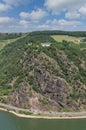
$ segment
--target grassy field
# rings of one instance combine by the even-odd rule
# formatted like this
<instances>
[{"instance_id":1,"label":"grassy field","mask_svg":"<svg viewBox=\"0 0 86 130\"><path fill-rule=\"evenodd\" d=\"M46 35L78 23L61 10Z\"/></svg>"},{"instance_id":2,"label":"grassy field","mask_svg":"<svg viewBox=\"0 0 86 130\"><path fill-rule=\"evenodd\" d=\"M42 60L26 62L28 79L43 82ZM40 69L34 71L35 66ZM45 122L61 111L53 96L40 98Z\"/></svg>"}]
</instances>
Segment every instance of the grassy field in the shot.
<instances>
[{"instance_id":1,"label":"grassy field","mask_svg":"<svg viewBox=\"0 0 86 130\"><path fill-rule=\"evenodd\" d=\"M0 50L4 48L5 45L6 47L6 45L16 41L17 40L26 36L26 35L27 34L21 36L21 37L10 39L4 40L0 40Z\"/></svg>"},{"instance_id":2,"label":"grassy field","mask_svg":"<svg viewBox=\"0 0 86 130\"><path fill-rule=\"evenodd\" d=\"M0 43L0 50L4 48L5 45L6 47L6 45L11 43L15 41L17 39L10 39L8 40L1 40Z\"/></svg>"},{"instance_id":3,"label":"grassy field","mask_svg":"<svg viewBox=\"0 0 86 130\"><path fill-rule=\"evenodd\" d=\"M54 38L56 41L61 42L64 40L68 41L72 41L76 43L80 43L78 42L83 38L81 37L76 37L64 35L55 35L51 37Z\"/></svg>"}]
</instances>

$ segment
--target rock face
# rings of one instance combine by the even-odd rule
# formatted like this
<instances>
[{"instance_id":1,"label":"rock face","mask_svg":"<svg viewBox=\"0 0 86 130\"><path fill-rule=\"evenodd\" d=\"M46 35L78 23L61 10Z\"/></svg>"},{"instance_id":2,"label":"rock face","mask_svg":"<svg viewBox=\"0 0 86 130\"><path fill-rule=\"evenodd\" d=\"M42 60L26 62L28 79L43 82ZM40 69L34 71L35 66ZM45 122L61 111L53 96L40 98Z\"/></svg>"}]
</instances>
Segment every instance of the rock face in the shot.
<instances>
[{"instance_id":1,"label":"rock face","mask_svg":"<svg viewBox=\"0 0 86 130\"><path fill-rule=\"evenodd\" d=\"M28 84L24 82L23 82L19 84L19 87L14 91L16 92L11 93L8 97L8 99L11 104L12 105L14 106L23 108L28 109L35 111L40 111L38 112L42 111L46 111L50 110L54 111L58 110L58 107L56 106L60 106L52 100L45 98L45 96L43 96L32 89L32 87Z\"/></svg>"},{"instance_id":2,"label":"rock face","mask_svg":"<svg viewBox=\"0 0 86 130\"><path fill-rule=\"evenodd\" d=\"M41 52L32 57L28 56L28 53L26 54L28 57L24 62L22 58L22 63L23 70L27 70L27 74L26 76L20 84L19 83L17 89L8 96L8 99L11 104L19 107L28 108L39 110L43 110L44 111L49 110L60 111L68 109L69 110L74 111L78 111L82 109L84 110L86 106L86 103L84 95L86 91L86 87L83 83L79 81L74 79L74 75L71 73L75 70L76 74L79 73L78 67L72 62L69 62L66 55L62 52L58 52L60 51L56 52L60 57L61 61L62 60L65 67L66 69L67 67L67 74L71 82L67 82L67 81L64 77L64 73L61 67L58 62L54 59L45 54L46 53ZM83 105L80 106L81 102L83 102ZM76 88L73 87L73 85L76 85ZM79 94L81 95L79 98ZM83 97L83 98L81 97L82 95ZM59 75L58 73L59 71Z\"/></svg>"},{"instance_id":3,"label":"rock face","mask_svg":"<svg viewBox=\"0 0 86 130\"><path fill-rule=\"evenodd\" d=\"M86 110L86 50L81 51L83 50L79 47L78 43L76 46L74 43L53 43L49 46L47 47L43 47L39 44L35 43L34 44L30 44L31 40L27 38L27 42L26 43L26 38L21 40L20 40L15 43L11 44L5 48L1 53L0 51L0 67L0 80L0 90L2 89L1 93L0 94L0 101L2 101L6 100L8 103L13 105L19 107L37 110L44 111L75 111Z\"/></svg>"},{"instance_id":4,"label":"rock face","mask_svg":"<svg viewBox=\"0 0 86 130\"><path fill-rule=\"evenodd\" d=\"M36 69L35 75L36 79L35 80L36 85L40 87L40 90L42 94L48 98L50 98L56 101L56 102L61 104L61 102L63 102L62 105L64 102L64 105L61 106L64 106L65 105L67 99L67 95L68 97L71 91L71 89L65 80L60 78L53 75L50 77L49 78L50 74L49 76L46 74L50 73L46 71L44 72L43 73L42 69L38 69L37 71Z\"/></svg>"}]
</instances>

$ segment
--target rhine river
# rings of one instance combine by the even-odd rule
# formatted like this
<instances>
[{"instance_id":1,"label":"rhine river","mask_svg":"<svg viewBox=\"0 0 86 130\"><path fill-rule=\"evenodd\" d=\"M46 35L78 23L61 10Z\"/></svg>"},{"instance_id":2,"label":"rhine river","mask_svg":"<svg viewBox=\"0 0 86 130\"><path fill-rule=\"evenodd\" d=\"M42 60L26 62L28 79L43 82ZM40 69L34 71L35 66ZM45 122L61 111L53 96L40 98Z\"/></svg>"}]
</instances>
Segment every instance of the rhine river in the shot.
<instances>
[{"instance_id":1,"label":"rhine river","mask_svg":"<svg viewBox=\"0 0 86 130\"><path fill-rule=\"evenodd\" d=\"M43 119L33 119L21 118L14 115L10 113L2 111L0 111L0 130L86 130L86 119L57 119L53 120Z\"/></svg>"}]
</instances>

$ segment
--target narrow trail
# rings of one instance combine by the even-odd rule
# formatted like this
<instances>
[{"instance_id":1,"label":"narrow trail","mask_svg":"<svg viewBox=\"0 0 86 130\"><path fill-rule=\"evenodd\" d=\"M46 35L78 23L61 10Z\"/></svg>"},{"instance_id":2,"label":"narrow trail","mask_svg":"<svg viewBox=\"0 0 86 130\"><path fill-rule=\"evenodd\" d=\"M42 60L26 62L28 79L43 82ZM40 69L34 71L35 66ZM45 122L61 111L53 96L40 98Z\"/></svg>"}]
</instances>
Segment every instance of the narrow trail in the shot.
<instances>
[{"instance_id":1,"label":"narrow trail","mask_svg":"<svg viewBox=\"0 0 86 130\"><path fill-rule=\"evenodd\" d=\"M16 115L21 117L34 118L45 118L52 119L50 118L55 119L62 118L66 119L71 118L69 119L76 118L86 118L86 111L78 112L45 112L37 110L31 109L26 109L20 108L5 104L1 103L0 104L0 108L5 108L6 110L10 110L8 111ZM37 116L31 115L29 115L19 114L13 111L15 111L30 112L34 113L32 114L37 114L35 115ZM43 115L38 116L40 115L36 115L38 114L40 114L39 113Z\"/></svg>"},{"instance_id":2,"label":"narrow trail","mask_svg":"<svg viewBox=\"0 0 86 130\"><path fill-rule=\"evenodd\" d=\"M29 34L25 34L20 37L11 39L4 40L0 42L0 50L2 50L5 46L14 42L18 40L27 36Z\"/></svg>"}]
</instances>

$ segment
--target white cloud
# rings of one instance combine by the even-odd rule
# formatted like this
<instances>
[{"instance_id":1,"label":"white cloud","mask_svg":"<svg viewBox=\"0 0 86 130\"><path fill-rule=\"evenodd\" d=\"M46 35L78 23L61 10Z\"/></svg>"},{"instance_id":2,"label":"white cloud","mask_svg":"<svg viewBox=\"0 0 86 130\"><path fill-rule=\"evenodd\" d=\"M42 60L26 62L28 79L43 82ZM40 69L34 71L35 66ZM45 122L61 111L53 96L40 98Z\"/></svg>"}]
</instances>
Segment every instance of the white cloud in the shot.
<instances>
[{"instance_id":1,"label":"white cloud","mask_svg":"<svg viewBox=\"0 0 86 130\"><path fill-rule=\"evenodd\" d=\"M0 17L0 28L1 32L24 32L29 31L30 25L28 21L16 19L9 17Z\"/></svg>"},{"instance_id":2,"label":"white cloud","mask_svg":"<svg viewBox=\"0 0 86 130\"><path fill-rule=\"evenodd\" d=\"M22 4L20 3L24 4L27 0L2 0L2 2L0 2L0 11L5 11L10 9L14 7L12 6L16 6Z\"/></svg>"},{"instance_id":3,"label":"white cloud","mask_svg":"<svg viewBox=\"0 0 86 130\"><path fill-rule=\"evenodd\" d=\"M47 19L46 24L50 25L49 24L55 25L58 24L58 20L54 19L52 20L48 20Z\"/></svg>"},{"instance_id":4,"label":"white cloud","mask_svg":"<svg viewBox=\"0 0 86 130\"><path fill-rule=\"evenodd\" d=\"M43 29L49 29L50 28L49 25L45 24L41 24L43 25L38 25L38 29L42 30Z\"/></svg>"},{"instance_id":5,"label":"white cloud","mask_svg":"<svg viewBox=\"0 0 86 130\"><path fill-rule=\"evenodd\" d=\"M81 24L80 23L79 21L69 21L62 19L60 20L58 20L58 23L60 26L67 27L65 26L69 27L67 26L75 27Z\"/></svg>"},{"instance_id":6,"label":"white cloud","mask_svg":"<svg viewBox=\"0 0 86 130\"><path fill-rule=\"evenodd\" d=\"M81 24L79 21L72 20L68 20L62 19L58 20L54 19L55 20L50 20L46 21L46 25L50 25L49 26L50 29L61 30L77 30L78 27L82 25Z\"/></svg>"},{"instance_id":7,"label":"white cloud","mask_svg":"<svg viewBox=\"0 0 86 130\"><path fill-rule=\"evenodd\" d=\"M28 32L38 30L80 30L80 29L84 30L86 27L84 23L83 26L80 22L72 20L68 20L62 19L58 20L56 19L52 20L48 20L44 23L33 23L32 21L24 20L16 19L8 17L0 17L0 30L3 32Z\"/></svg>"},{"instance_id":8,"label":"white cloud","mask_svg":"<svg viewBox=\"0 0 86 130\"><path fill-rule=\"evenodd\" d=\"M11 24L14 20L13 18L7 17L0 17L0 25L4 25L2 26L6 25L6 26Z\"/></svg>"},{"instance_id":9,"label":"white cloud","mask_svg":"<svg viewBox=\"0 0 86 130\"><path fill-rule=\"evenodd\" d=\"M0 3L0 11L5 11L11 8L10 6L6 4Z\"/></svg>"},{"instance_id":10,"label":"white cloud","mask_svg":"<svg viewBox=\"0 0 86 130\"><path fill-rule=\"evenodd\" d=\"M72 12L68 12L65 14L65 18L72 19L76 19L80 17L80 13L79 13L76 11Z\"/></svg>"},{"instance_id":11,"label":"white cloud","mask_svg":"<svg viewBox=\"0 0 86 130\"><path fill-rule=\"evenodd\" d=\"M39 21L40 20L46 16L47 15L46 11L45 11L41 9L36 9L38 10L33 10L31 13L27 12L22 12L20 13L20 17L23 19L30 19L35 22Z\"/></svg>"},{"instance_id":12,"label":"white cloud","mask_svg":"<svg viewBox=\"0 0 86 130\"><path fill-rule=\"evenodd\" d=\"M19 14L22 19L26 19L30 17L30 13L26 12L22 12Z\"/></svg>"},{"instance_id":13,"label":"white cloud","mask_svg":"<svg viewBox=\"0 0 86 130\"><path fill-rule=\"evenodd\" d=\"M48 10L52 11L54 13L58 13L64 10L72 10L73 11L78 9L85 4L86 4L86 0L45 0L45 6L46 6Z\"/></svg>"},{"instance_id":14,"label":"white cloud","mask_svg":"<svg viewBox=\"0 0 86 130\"><path fill-rule=\"evenodd\" d=\"M82 6L79 10L79 11L81 14L86 16L86 5Z\"/></svg>"},{"instance_id":15,"label":"white cloud","mask_svg":"<svg viewBox=\"0 0 86 130\"><path fill-rule=\"evenodd\" d=\"M23 27L27 28L29 24L29 22L25 20L20 20L19 22L20 26L24 26Z\"/></svg>"}]
</instances>

